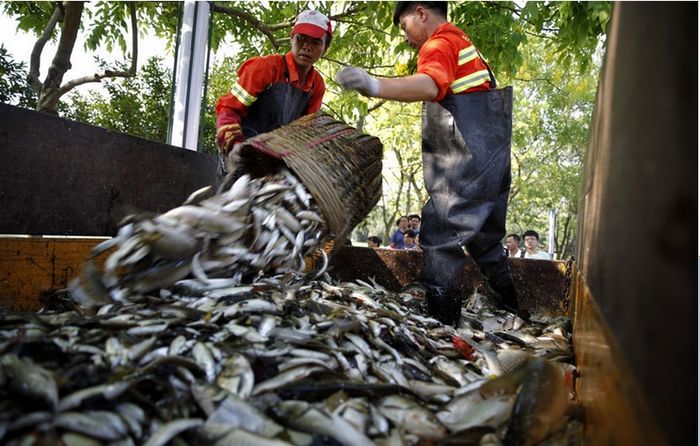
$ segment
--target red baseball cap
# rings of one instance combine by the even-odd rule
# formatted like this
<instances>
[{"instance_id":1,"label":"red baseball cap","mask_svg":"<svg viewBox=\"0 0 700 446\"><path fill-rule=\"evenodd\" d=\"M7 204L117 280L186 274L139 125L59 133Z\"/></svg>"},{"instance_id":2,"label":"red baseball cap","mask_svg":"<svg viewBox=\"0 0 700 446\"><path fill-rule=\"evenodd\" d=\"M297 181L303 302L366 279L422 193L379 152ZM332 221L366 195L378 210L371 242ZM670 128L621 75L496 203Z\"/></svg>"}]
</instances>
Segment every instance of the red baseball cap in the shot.
<instances>
[{"instance_id":1,"label":"red baseball cap","mask_svg":"<svg viewBox=\"0 0 700 446\"><path fill-rule=\"evenodd\" d=\"M292 34L302 34L319 39L323 37L324 33L328 33L329 37L332 37L332 28L329 18L323 14L315 10L306 10L299 14L292 29Z\"/></svg>"}]
</instances>

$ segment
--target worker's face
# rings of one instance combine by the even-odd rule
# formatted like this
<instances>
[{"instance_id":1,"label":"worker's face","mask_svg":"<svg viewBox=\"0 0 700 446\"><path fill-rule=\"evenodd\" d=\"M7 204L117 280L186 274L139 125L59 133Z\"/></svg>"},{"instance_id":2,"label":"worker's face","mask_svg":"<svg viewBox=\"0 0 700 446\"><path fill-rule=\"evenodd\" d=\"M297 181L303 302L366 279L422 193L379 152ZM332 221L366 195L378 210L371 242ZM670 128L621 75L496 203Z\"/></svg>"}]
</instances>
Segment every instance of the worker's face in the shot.
<instances>
[{"instance_id":1,"label":"worker's face","mask_svg":"<svg viewBox=\"0 0 700 446\"><path fill-rule=\"evenodd\" d=\"M518 249L519 247L519 242L513 237L507 237L506 242L506 246L510 251L514 251Z\"/></svg>"},{"instance_id":2,"label":"worker's face","mask_svg":"<svg viewBox=\"0 0 700 446\"><path fill-rule=\"evenodd\" d=\"M410 221L411 228L416 229L418 229L420 225L420 220L416 218L412 218Z\"/></svg>"},{"instance_id":3,"label":"worker's face","mask_svg":"<svg viewBox=\"0 0 700 446\"><path fill-rule=\"evenodd\" d=\"M527 248L530 249L536 248L538 244L538 240L536 237L532 236L525 236L524 239L524 243Z\"/></svg>"},{"instance_id":4,"label":"worker's face","mask_svg":"<svg viewBox=\"0 0 700 446\"><path fill-rule=\"evenodd\" d=\"M325 38L318 39L302 34L294 34L292 37L292 53L297 66L302 67L310 67L325 53Z\"/></svg>"},{"instance_id":5,"label":"worker's face","mask_svg":"<svg viewBox=\"0 0 700 446\"><path fill-rule=\"evenodd\" d=\"M421 6L417 6L415 10L402 15L399 20L399 24L405 35L406 42L412 47L418 49L427 41L428 37L427 25L428 11Z\"/></svg>"},{"instance_id":6,"label":"worker's face","mask_svg":"<svg viewBox=\"0 0 700 446\"><path fill-rule=\"evenodd\" d=\"M408 223L408 219L405 217L404 217L400 219L399 224L399 228L403 230L407 229L409 224Z\"/></svg>"}]
</instances>

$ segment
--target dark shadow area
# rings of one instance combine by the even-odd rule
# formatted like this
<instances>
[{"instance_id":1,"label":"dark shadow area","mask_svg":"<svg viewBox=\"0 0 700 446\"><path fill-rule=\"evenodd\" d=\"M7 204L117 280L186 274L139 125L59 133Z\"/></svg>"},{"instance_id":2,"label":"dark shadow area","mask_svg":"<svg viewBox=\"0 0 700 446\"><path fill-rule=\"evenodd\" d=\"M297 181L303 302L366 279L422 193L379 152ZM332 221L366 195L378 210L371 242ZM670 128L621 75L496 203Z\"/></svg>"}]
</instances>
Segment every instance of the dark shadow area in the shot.
<instances>
[{"instance_id":1,"label":"dark shadow area","mask_svg":"<svg viewBox=\"0 0 700 446\"><path fill-rule=\"evenodd\" d=\"M46 234L90 236L110 236L115 234L117 223L127 214L135 212L161 213L179 205L194 191L205 186L218 184L216 172L218 160L213 156L144 139L22 108L0 104L0 233L40 235Z\"/></svg>"}]
</instances>

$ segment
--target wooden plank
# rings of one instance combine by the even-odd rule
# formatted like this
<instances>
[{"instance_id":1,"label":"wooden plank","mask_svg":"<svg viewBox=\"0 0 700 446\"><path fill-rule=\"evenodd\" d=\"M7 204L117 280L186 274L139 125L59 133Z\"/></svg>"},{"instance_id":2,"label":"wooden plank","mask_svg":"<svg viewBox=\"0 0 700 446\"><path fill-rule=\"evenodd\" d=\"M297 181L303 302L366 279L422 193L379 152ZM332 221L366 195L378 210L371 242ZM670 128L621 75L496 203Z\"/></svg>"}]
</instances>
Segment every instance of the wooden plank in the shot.
<instances>
[{"instance_id":1,"label":"wooden plank","mask_svg":"<svg viewBox=\"0 0 700 446\"><path fill-rule=\"evenodd\" d=\"M581 274L575 270L573 283L574 300L573 343L577 366L580 374L576 382L576 391L577 399L585 409L585 445L646 445L665 446L671 444L659 427L659 423L653 414L645 392L627 363L624 355L610 328L606 323ZM695 380L696 376L688 376L688 381Z\"/></svg>"},{"instance_id":2,"label":"wooden plank","mask_svg":"<svg viewBox=\"0 0 700 446\"><path fill-rule=\"evenodd\" d=\"M78 275L91 249L105 238L44 237L37 236L29 237L0 237L0 307L18 310L38 310L44 303L41 298L42 294L49 295L55 290L66 288L69 281ZM101 266L107 254L104 254L96 259L96 263Z\"/></svg>"}]
</instances>

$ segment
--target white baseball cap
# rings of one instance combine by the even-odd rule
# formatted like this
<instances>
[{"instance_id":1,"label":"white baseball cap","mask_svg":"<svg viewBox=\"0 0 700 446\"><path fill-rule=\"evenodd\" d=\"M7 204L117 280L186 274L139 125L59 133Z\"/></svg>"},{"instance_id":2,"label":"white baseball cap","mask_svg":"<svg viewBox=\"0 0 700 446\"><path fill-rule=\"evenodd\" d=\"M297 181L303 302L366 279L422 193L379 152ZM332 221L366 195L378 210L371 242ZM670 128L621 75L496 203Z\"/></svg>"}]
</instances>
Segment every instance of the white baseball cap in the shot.
<instances>
[{"instance_id":1,"label":"white baseball cap","mask_svg":"<svg viewBox=\"0 0 700 446\"><path fill-rule=\"evenodd\" d=\"M323 37L324 33L328 33L329 37L332 37L332 28L329 18L325 15L315 10L305 10L298 15L292 30L292 34L302 34L319 39Z\"/></svg>"}]
</instances>

